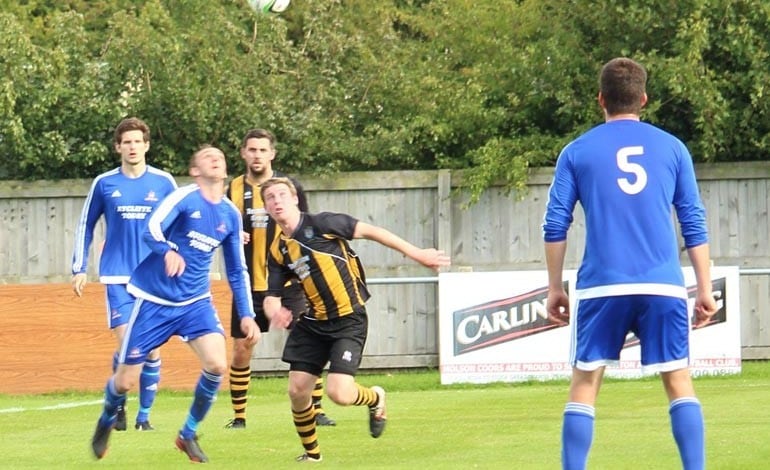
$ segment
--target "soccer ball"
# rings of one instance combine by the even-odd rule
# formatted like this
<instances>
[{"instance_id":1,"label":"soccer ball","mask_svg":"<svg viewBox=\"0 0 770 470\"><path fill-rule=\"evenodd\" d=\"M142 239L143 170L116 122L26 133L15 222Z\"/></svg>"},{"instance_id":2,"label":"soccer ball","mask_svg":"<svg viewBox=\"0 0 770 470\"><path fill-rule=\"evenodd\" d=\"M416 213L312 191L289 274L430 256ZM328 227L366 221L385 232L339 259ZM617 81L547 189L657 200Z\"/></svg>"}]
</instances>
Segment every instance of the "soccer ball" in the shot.
<instances>
[{"instance_id":1,"label":"soccer ball","mask_svg":"<svg viewBox=\"0 0 770 470\"><path fill-rule=\"evenodd\" d=\"M280 13L286 10L290 3L290 0L248 0L250 7L254 10L259 13Z\"/></svg>"}]
</instances>

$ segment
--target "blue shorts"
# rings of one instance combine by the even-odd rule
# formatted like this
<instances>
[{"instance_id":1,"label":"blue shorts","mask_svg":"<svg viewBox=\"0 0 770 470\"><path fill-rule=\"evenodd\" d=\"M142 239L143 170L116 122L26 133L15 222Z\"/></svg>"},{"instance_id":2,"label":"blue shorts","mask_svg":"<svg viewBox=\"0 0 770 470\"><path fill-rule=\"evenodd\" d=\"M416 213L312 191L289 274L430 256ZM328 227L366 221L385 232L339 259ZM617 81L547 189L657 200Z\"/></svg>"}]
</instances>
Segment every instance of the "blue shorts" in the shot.
<instances>
[{"instance_id":1,"label":"blue shorts","mask_svg":"<svg viewBox=\"0 0 770 470\"><path fill-rule=\"evenodd\" d=\"M578 369L589 371L618 362L628 334L633 333L638 337L641 349L641 363L645 371L662 372L680 369L689 366L689 323L687 301L681 298L651 295L623 295L618 296L581 299L576 302L576 320L571 323L572 342L570 357L570 364Z\"/></svg>"},{"instance_id":2,"label":"blue shorts","mask_svg":"<svg viewBox=\"0 0 770 470\"><path fill-rule=\"evenodd\" d=\"M219 319L210 296L185 306L172 306L162 305L143 299L137 299L128 324L125 338L120 351L119 362L130 365L143 363L149 352L163 345L174 335L181 336L183 341L193 340L201 336L211 333L225 334L224 329Z\"/></svg>"},{"instance_id":3,"label":"blue shorts","mask_svg":"<svg viewBox=\"0 0 770 470\"><path fill-rule=\"evenodd\" d=\"M127 284L106 284L107 309L108 319L108 325L111 330L121 325L128 324L135 299L135 298L127 292Z\"/></svg>"}]
</instances>

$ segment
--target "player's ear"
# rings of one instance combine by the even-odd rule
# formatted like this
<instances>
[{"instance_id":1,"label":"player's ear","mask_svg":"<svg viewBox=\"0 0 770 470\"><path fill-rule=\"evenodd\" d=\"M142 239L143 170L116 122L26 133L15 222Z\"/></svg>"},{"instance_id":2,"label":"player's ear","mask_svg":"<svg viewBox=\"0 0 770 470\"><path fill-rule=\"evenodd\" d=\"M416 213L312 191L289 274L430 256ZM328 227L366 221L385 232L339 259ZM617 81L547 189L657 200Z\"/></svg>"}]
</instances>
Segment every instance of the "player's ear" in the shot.
<instances>
[{"instance_id":1,"label":"player's ear","mask_svg":"<svg viewBox=\"0 0 770 470\"><path fill-rule=\"evenodd\" d=\"M644 107L648 101L648 97L646 93L646 91L642 96L640 102L641 107Z\"/></svg>"}]
</instances>

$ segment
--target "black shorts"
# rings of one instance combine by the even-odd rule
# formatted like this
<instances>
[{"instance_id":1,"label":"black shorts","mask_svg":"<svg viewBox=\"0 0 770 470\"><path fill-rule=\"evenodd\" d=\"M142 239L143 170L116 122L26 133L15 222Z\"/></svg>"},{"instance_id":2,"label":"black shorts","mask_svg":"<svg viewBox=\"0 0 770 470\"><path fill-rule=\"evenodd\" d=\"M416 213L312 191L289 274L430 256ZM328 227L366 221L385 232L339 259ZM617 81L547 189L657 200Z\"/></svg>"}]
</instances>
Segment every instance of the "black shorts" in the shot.
<instances>
[{"instance_id":1,"label":"black shorts","mask_svg":"<svg viewBox=\"0 0 770 470\"><path fill-rule=\"evenodd\" d=\"M355 376L360 365L367 336L368 318L365 309L348 315L330 320L316 321L303 316L295 324L289 334L283 351L282 360L290 364L290 370L301 371L320 376L325 365L329 362L329 373L340 373Z\"/></svg>"},{"instance_id":2,"label":"black shorts","mask_svg":"<svg viewBox=\"0 0 770 470\"><path fill-rule=\"evenodd\" d=\"M295 320L307 311L307 303L306 298L300 284L296 283L292 283L283 290L281 300L282 305L291 311ZM255 312L255 320L262 333L269 331L269 321L265 315L263 305L265 295L265 291L252 291L252 296ZM234 338L244 338L245 336L240 328L240 320L234 300L231 309L231 336Z\"/></svg>"}]
</instances>

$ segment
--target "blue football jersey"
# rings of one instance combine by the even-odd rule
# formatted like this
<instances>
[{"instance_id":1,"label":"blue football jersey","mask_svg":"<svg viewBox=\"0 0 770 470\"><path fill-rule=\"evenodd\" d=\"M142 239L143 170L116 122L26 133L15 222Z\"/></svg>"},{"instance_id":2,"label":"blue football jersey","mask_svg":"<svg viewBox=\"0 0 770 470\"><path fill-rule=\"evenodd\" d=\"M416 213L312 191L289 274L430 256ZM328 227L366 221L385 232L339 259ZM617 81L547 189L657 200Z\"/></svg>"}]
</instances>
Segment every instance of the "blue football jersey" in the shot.
<instances>
[{"instance_id":1,"label":"blue football jersey","mask_svg":"<svg viewBox=\"0 0 770 470\"><path fill-rule=\"evenodd\" d=\"M583 258L578 272L577 289L622 284L653 284L684 285L672 208L675 209L686 248L694 247L708 242L704 208L700 198L690 153L682 142L672 135L652 125L634 120L616 120L595 127L567 145L559 156L549 194L543 226L543 235L546 242L564 241L573 219L573 211L577 202L581 203L586 219L586 238Z\"/></svg>"},{"instance_id":2,"label":"blue football jersey","mask_svg":"<svg viewBox=\"0 0 770 470\"><path fill-rule=\"evenodd\" d=\"M105 241L102 251L99 268L100 282L107 284L126 284L132 271L149 252L149 247L142 241L142 235L146 227L149 216L161 200L177 188L175 179L168 173L147 165L145 172L138 178L127 178L119 168L103 173L95 178L88 193L75 233L75 245L72 261L72 274L85 273L87 268L89 250L94 237L94 227L103 215L106 226Z\"/></svg>"},{"instance_id":3,"label":"blue football jersey","mask_svg":"<svg viewBox=\"0 0 770 470\"><path fill-rule=\"evenodd\" d=\"M236 206L227 197L215 205L203 198L197 185L191 184L177 189L164 200L151 215L143 238L152 251L134 271L128 283L128 290L133 296L164 305L186 305L211 296L209 274L216 248L222 246L227 276L240 317L254 315L249 277L243 253L243 233L241 215ZM186 266L181 276L170 277L165 274L165 254L173 248L184 258Z\"/></svg>"}]
</instances>

